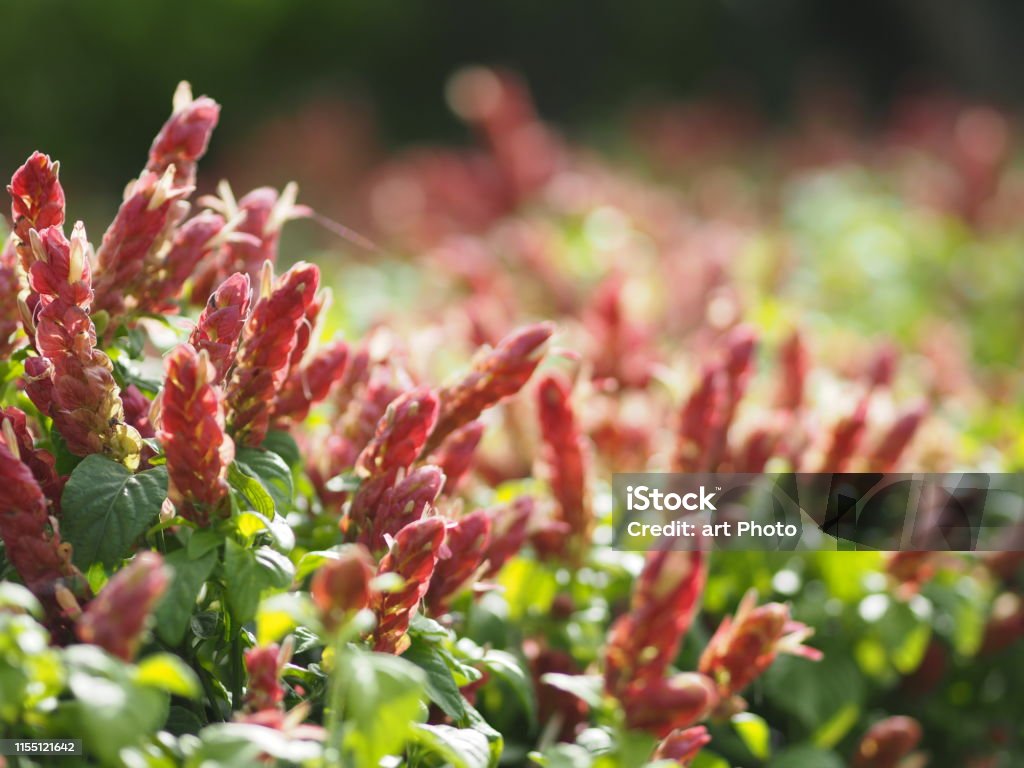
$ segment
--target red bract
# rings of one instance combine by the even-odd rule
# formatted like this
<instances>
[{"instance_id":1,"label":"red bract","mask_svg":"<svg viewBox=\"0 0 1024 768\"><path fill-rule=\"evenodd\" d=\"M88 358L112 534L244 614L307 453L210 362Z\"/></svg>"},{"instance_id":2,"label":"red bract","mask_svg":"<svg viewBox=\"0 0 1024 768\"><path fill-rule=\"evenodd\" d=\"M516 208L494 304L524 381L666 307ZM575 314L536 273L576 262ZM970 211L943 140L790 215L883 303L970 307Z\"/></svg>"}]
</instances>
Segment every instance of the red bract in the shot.
<instances>
[{"instance_id":1,"label":"red bract","mask_svg":"<svg viewBox=\"0 0 1024 768\"><path fill-rule=\"evenodd\" d=\"M700 657L699 670L715 682L721 701L719 708L724 714L743 710L745 703L737 695L766 670L780 653L787 653L813 660L821 659L821 652L801 644L813 634L813 629L791 619L788 606L776 602L756 607L756 593L752 590L744 596L734 618L725 617Z\"/></svg>"},{"instance_id":2,"label":"red bract","mask_svg":"<svg viewBox=\"0 0 1024 768\"><path fill-rule=\"evenodd\" d=\"M650 347L649 333L627 317L623 291L626 283L620 274L614 274L603 282L598 288L585 318L586 326L591 336L593 375L598 381L610 380L617 386L644 388L650 381L655 360Z\"/></svg>"},{"instance_id":3,"label":"red bract","mask_svg":"<svg viewBox=\"0 0 1024 768\"><path fill-rule=\"evenodd\" d=\"M668 734L657 746L652 756L652 760L670 760L675 762L683 768L687 768L703 747L711 742L711 737L704 726L696 726L681 730L676 730Z\"/></svg>"},{"instance_id":4,"label":"red bract","mask_svg":"<svg viewBox=\"0 0 1024 768\"><path fill-rule=\"evenodd\" d=\"M449 434L479 417L483 411L520 390L529 379L543 354L542 348L553 332L553 326L546 322L519 329L503 339L494 349L477 357L471 371L458 382L439 391L440 408L437 423L424 449L425 455L433 452Z\"/></svg>"},{"instance_id":5,"label":"red bract","mask_svg":"<svg viewBox=\"0 0 1024 768\"><path fill-rule=\"evenodd\" d=\"M27 418L24 412L13 406L0 409L0 424L3 428L10 445L13 438L22 462L29 467L33 476L43 491L54 513L59 516L60 508L60 499L65 479L58 474L55 467L56 462L52 454L48 451L35 447L35 440L29 431Z\"/></svg>"},{"instance_id":6,"label":"red bract","mask_svg":"<svg viewBox=\"0 0 1024 768\"><path fill-rule=\"evenodd\" d=\"M244 661L249 680L245 695L245 706L250 711L264 711L278 708L283 701L285 692L280 680L281 673L290 660L292 646L290 642L286 642L284 648L274 643L267 646L249 648L245 653Z\"/></svg>"},{"instance_id":7,"label":"red bract","mask_svg":"<svg viewBox=\"0 0 1024 768\"><path fill-rule=\"evenodd\" d=\"M66 583L76 595L88 597L88 588L83 578L71 561L71 546L61 542L56 526L48 515L47 501L30 468L20 460L20 452L12 428L8 427L0 435L0 537L3 541L6 557L27 586L45 607L51 622L61 622L61 610L56 600L55 589L58 584Z\"/></svg>"},{"instance_id":8,"label":"red bract","mask_svg":"<svg viewBox=\"0 0 1024 768\"><path fill-rule=\"evenodd\" d=\"M32 287L39 295L39 309L36 316L35 344L40 362L26 363L26 373L36 381L27 388L39 410L52 418L71 452L80 456L102 452L133 470L138 464L141 448L141 438L135 429L125 424L119 389L113 378L111 361L96 345L96 331L89 314L92 296L89 248L83 226L78 223L69 243L59 228L51 227L39 232L32 230L30 237L34 260L29 276Z\"/></svg>"},{"instance_id":9,"label":"red bract","mask_svg":"<svg viewBox=\"0 0 1024 768\"><path fill-rule=\"evenodd\" d=\"M251 300L250 280L246 274L236 273L225 280L210 297L189 338L189 342L197 351L206 351L215 371L215 382L220 383L224 381L234 361L239 339L248 314Z\"/></svg>"},{"instance_id":10,"label":"red bract","mask_svg":"<svg viewBox=\"0 0 1024 768\"><path fill-rule=\"evenodd\" d=\"M211 517L227 513L226 499L228 491L227 469L234 457L234 443L226 433L223 394L214 381L215 372L205 352L196 352L189 344L181 344L169 353L165 361L165 383L158 405L159 436L166 456L169 479L168 497L181 515L201 525L208 525Z\"/></svg>"},{"instance_id":11,"label":"red bract","mask_svg":"<svg viewBox=\"0 0 1024 768\"><path fill-rule=\"evenodd\" d=\"M22 322L18 299L21 287L17 266L17 255L12 237L0 249L0 359L6 359L23 344L23 340L17 338L16 335Z\"/></svg>"},{"instance_id":12,"label":"red bract","mask_svg":"<svg viewBox=\"0 0 1024 768\"><path fill-rule=\"evenodd\" d=\"M861 398L852 414L843 418L834 426L828 446L818 471L824 473L836 473L844 471L855 455L862 441L866 429L868 404L870 399L870 394Z\"/></svg>"},{"instance_id":13,"label":"red bract","mask_svg":"<svg viewBox=\"0 0 1024 768\"><path fill-rule=\"evenodd\" d=\"M480 422L474 421L453 432L430 458L430 462L439 466L442 470L446 478L444 493L450 495L456 492L461 480L471 468L475 453L484 432L484 425Z\"/></svg>"},{"instance_id":14,"label":"red bract","mask_svg":"<svg viewBox=\"0 0 1024 768\"><path fill-rule=\"evenodd\" d=\"M674 467L678 472L717 471L727 454L729 430L753 369L756 338L752 330L743 325L732 330L724 341L725 350L721 359L705 366L697 386L684 405L681 412Z\"/></svg>"},{"instance_id":15,"label":"red bract","mask_svg":"<svg viewBox=\"0 0 1024 768\"><path fill-rule=\"evenodd\" d=\"M220 215L210 212L203 212L187 221L175 230L166 250L161 251L158 258L149 259L144 265L137 293L137 304L150 312L175 313L179 309L176 301L180 296L185 284L201 260L231 238L236 237L231 227Z\"/></svg>"},{"instance_id":16,"label":"red bract","mask_svg":"<svg viewBox=\"0 0 1024 768\"><path fill-rule=\"evenodd\" d=\"M290 422L298 424L305 420L311 407L327 398L332 387L340 381L348 361L349 349L346 343L340 340L331 343L309 355L305 361L296 364L291 370L275 400L271 419L275 422Z\"/></svg>"},{"instance_id":17,"label":"red bract","mask_svg":"<svg viewBox=\"0 0 1024 768\"><path fill-rule=\"evenodd\" d=\"M169 240L173 229L187 214L188 206L185 200L192 192L193 187L176 185L174 171L170 168L161 175L146 171L128 189L124 200L107 231L97 252L98 278L96 282L96 309L107 311L113 318L136 310L145 311L151 308L140 305L139 300L145 274Z\"/></svg>"},{"instance_id":18,"label":"red bract","mask_svg":"<svg viewBox=\"0 0 1024 768\"><path fill-rule=\"evenodd\" d=\"M163 126L151 145L146 170L161 176L172 164L175 169L174 183L178 186L194 186L197 162L206 152L211 135L219 120L220 106L206 95L194 100L190 85L182 81L174 94L172 115Z\"/></svg>"},{"instance_id":19,"label":"red bract","mask_svg":"<svg viewBox=\"0 0 1024 768\"><path fill-rule=\"evenodd\" d=\"M372 606L377 616L377 625L373 633L372 643L376 651L401 654L408 648L410 641L406 633L413 613L428 589L445 538L445 524L441 518L431 517L411 523L398 532L391 550L383 559L378 568L378 575L393 573L399 575L404 585L395 592L382 592L375 595Z\"/></svg>"},{"instance_id":20,"label":"red bract","mask_svg":"<svg viewBox=\"0 0 1024 768\"><path fill-rule=\"evenodd\" d=\"M859 744L852 763L853 768L896 768L901 760L915 748L922 738L922 730L920 724L911 717L893 716L875 723L868 731Z\"/></svg>"},{"instance_id":21,"label":"red bract","mask_svg":"<svg viewBox=\"0 0 1024 768\"><path fill-rule=\"evenodd\" d=\"M408 470L421 452L429 434L434 427L438 408L437 398L428 387L419 387L396 398L388 407L378 424L374 437L360 453L355 463L355 470L361 479L361 484L352 501L345 525L350 534L361 533L368 528L384 495L396 482L400 473ZM436 485L434 497L444 482L441 475L440 483ZM374 547L380 542L374 541Z\"/></svg>"},{"instance_id":22,"label":"red bract","mask_svg":"<svg viewBox=\"0 0 1024 768\"><path fill-rule=\"evenodd\" d=\"M593 521L587 491L587 456L570 401L571 387L562 376L552 373L541 379L538 388L538 407L544 451L543 459L548 470L551 489L557 504L557 521L564 524L567 534L554 536L537 536L534 543L542 555L558 555L578 565L589 542Z\"/></svg>"},{"instance_id":23,"label":"red bract","mask_svg":"<svg viewBox=\"0 0 1024 768\"><path fill-rule=\"evenodd\" d=\"M892 472L909 446L928 412L927 404L922 403L912 407L901 415L884 433L870 452L868 458L868 471L875 472Z\"/></svg>"},{"instance_id":24,"label":"red bract","mask_svg":"<svg viewBox=\"0 0 1024 768\"><path fill-rule=\"evenodd\" d=\"M615 621L610 629L605 654L605 686L608 692L617 695L633 684L662 679L668 667L678 652L681 641L688 630L702 594L706 573L705 557L702 552L656 551L650 553L634 588L629 611Z\"/></svg>"},{"instance_id":25,"label":"red bract","mask_svg":"<svg viewBox=\"0 0 1024 768\"><path fill-rule=\"evenodd\" d=\"M272 287L268 285L269 273L245 326L234 369L227 390L229 429L237 441L246 445L257 445L262 442L269 427L274 396L287 377L289 360L295 343L296 332L315 296L319 283L319 269L301 261L279 277Z\"/></svg>"},{"instance_id":26,"label":"red bract","mask_svg":"<svg viewBox=\"0 0 1024 768\"><path fill-rule=\"evenodd\" d=\"M31 229L41 230L53 226L61 226L65 219L65 195L59 180L59 164L40 152L34 152L15 173L7 190L12 200L12 217L18 252L21 256L23 270L29 271L34 260L31 254L29 233Z\"/></svg>"},{"instance_id":27,"label":"red bract","mask_svg":"<svg viewBox=\"0 0 1024 768\"><path fill-rule=\"evenodd\" d=\"M491 523L492 534L489 540L484 559L490 564L484 576L493 577L499 572L504 564L521 550L526 541L530 524L535 511L536 504L534 498L527 496L520 496L511 503L487 510Z\"/></svg>"},{"instance_id":28,"label":"red bract","mask_svg":"<svg viewBox=\"0 0 1024 768\"><path fill-rule=\"evenodd\" d=\"M804 400L809 363L809 355L803 340L798 331L794 331L783 344L779 351L779 386L777 400L779 407L787 411L794 411L801 407Z\"/></svg>"},{"instance_id":29,"label":"red bract","mask_svg":"<svg viewBox=\"0 0 1024 768\"><path fill-rule=\"evenodd\" d=\"M382 492L372 510L372 515L365 515L360 526L359 541L367 546L372 552L379 552L386 548L386 536L393 536L406 525L421 518L438 497L445 481L443 473L436 467L428 465L415 469ZM368 495L357 493L352 506L362 511Z\"/></svg>"},{"instance_id":30,"label":"red bract","mask_svg":"<svg viewBox=\"0 0 1024 768\"><path fill-rule=\"evenodd\" d=\"M160 555L155 552L145 551L138 554L131 563L112 577L95 598L88 605L76 625L76 632L82 642L94 644L125 661L133 660L138 650L149 616L169 584L169 573Z\"/></svg>"},{"instance_id":31,"label":"red bract","mask_svg":"<svg viewBox=\"0 0 1024 768\"><path fill-rule=\"evenodd\" d=\"M447 557L438 561L426 597L426 603L432 614L439 615L447 610L449 601L476 575L482 566L491 534L491 519L484 510L476 510L448 525L445 542L449 553Z\"/></svg>"},{"instance_id":32,"label":"red bract","mask_svg":"<svg viewBox=\"0 0 1024 768\"><path fill-rule=\"evenodd\" d=\"M236 203L229 186L221 184L219 198L203 198L200 202L207 204L227 220L235 223L234 230L237 236L225 241L222 247L207 257L200 266L195 278L191 298L193 302L203 302L224 277L235 272L241 272L256 280L265 262L276 263L281 229L287 221L310 214L309 209L296 205L297 187L290 183L280 195L272 188L264 187L253 190Z\"/></svg>"},{"instance_id":33,"label":"red bract","mask_svg":"<svg viewBox=\"0 0 1024 768\"><path fill-rule=\"evenodd\" d=\"M631 728L646 730L659 737L664 737L674 730L690 726L707 716L717 703L718 699L713 681L701 674L689 672L677 674L669 678L638 681L627 686L619 695L624 710L627 725Z\"/></svg>"},{"instance_id":34,"label":"red bract","mask_svg":"<svg viewBox=\"0 0 1024 768\"><path fill-rule=\"evenodd\" d=\"M319 612L322 624L330 632L335 631L356 612L368 606L371 598L371 582L375 575L374 563L368 551L361 545L349 545L341 549L335 558L329 560L315 572L310 585L310 593Z\"/></svg>"}]
</instances>

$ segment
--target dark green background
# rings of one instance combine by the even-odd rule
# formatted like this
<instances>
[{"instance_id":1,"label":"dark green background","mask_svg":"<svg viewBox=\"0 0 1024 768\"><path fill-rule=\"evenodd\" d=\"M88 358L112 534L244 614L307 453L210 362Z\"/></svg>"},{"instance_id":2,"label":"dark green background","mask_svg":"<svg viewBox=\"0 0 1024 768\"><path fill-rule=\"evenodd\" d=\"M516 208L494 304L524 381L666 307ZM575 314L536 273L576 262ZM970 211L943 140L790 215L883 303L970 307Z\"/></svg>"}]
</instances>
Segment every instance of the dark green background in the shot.
<instances>
[{"instance_id":1,"label":"dark green background","mask_svg":"<svg viewBox=\"0 0 1024 768\"><path fill-rule=\"evenodd\" d=\"M462 129L448 114L441 94L445 78L460 65L479 62L508 65L526 74L544 114L575 131L607 130L624 106L650 96L690 97L723 90L742 93L771 114L785 116L800 85L810 75L839 74L862 89L868 104L877 108L909 84L931 83L1012 104L1024 96L1018 31L1024 28L1024 4L1010 0L860 0L855 3L821 0L428 0L359 2L299 0L22 0L1 0L0 168L11 169L36 146L74 165L71 189L89 183L97 194L112 194L138 170L139 158L167 111L174 84L185 77L226 106L213 158L261 120L327 90L363 99L373 109L385 143L460 138Z\"/></svg>"}]
</instances>

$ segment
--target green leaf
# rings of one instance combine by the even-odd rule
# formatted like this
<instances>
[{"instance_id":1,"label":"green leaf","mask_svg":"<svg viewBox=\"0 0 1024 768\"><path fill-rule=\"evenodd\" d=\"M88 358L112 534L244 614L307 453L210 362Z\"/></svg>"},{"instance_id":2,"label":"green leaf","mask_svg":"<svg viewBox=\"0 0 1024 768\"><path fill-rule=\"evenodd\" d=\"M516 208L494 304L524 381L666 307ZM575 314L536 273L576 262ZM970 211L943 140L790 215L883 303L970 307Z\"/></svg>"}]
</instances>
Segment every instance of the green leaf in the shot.
<instances>
[{"instance_id":1,"label":"green leaf","mask_svg":"<svg viewBox=\"0 0 1024 768\"><path fill-rule=\"evenodd\" d=\"M211 548L198 558L192 558L186 550L177 550L164 557L164 562L174 570L174 577L170 580L168 588L156 609L156 634L167 645L175 647L181 644L193 613L200 590L212 572L217 560L217 551Z\"/></svg>"},{"instance_id":2,"label":"green leaf","mask_svg":"<svg viewBox=\"0 0 1024 768\"><path fill-rule=\"evenodd\" d=\"M289 467L301 466L301 453L294 439L288 432L280 430L270 430L266 436L261 447L280 456Z\"/></svg>"},{"instance_id":3,"label":"green leaf","mask_svg":"<svg viewBox=\"0 0 1024 768\"><path fill-rule=\"evenodd\" d=\"M343 751L349 760L343 763L358 766L377 766L382 758L400 753L411 736L413 725L417 718L426 684L426 675L421 669L402 658L385 654L350 651L340 655L334 684L344 686L342 691L344 726L341 742Z\"/></svg>"},{"instance_id":4,"label":"green leaf","mask_svg":"<svg viewBox=\"0 0 1024 768\"><path fill-rule=\"evenodd\" d=\"M537 712L535 696L532 681L517 658L508 652L497 650L488 650L482 658L482 662L492 675L508 684L520 702L531 724L536 724Z\"/></svg>"},{"instance_id":5,"label":"green leaf","mask_svg":"<svg viewBox=\"0 0 1024 768\"><path fill-rule=\"evenodd\" d=\"M135 679L137 683L157 688L178 696L194 699L200 697L201 687L198 678L195 673L182 659L175 655L167 653L159 653L146 658L139 663Z\"/></svg>"},{"instance_id":6,"label":"green leaf","mask_svg":"<svg viewBox=\"0 0 1024 768\"><path fill-rule=\"evenodd\" d=\"M276 510L279 514L285 515L291 510L293 495L293 486L291 470L282 458L274 452L255 448L241 448L236 453L236 462L241 471L259 480L273 499Z\"/></svg>"},{"instance_id":7,"label":"green leaf","mask_svg":"<svg viewBox=\"0 0 1024 768\"><path fill-rule=\"evenodd\" d=\"M860 715L860 708L854 704L848 704L840 710L814 733L811 740L815 746L826 749L836 746L857 722Z\"/></svg>"},{"instance_id":8,"label":"green leaf","mask_svg":"<svg viewBox=\"0 0 1024 768\"><path fill-rule=\"evenodd\" d=\"M458 688L450 668L436 645L425 641L412 634L410 646L402 657L421 668L426 674L426 690L428 697L459 725L466 725L468 716L465 700Z\"/></svg>"},{"instance_id":9,"label":"green leaf","mask_svg":"<svg viewBox=\"0 0 1024 768\"><path fill-rule=\"evenodd\" d=\"M768 768L844 768L844 763L835 753L808 746L798 746L786 750L782 752L768 764Z\"/></svg>"},{"instance_id":10,"label":"green leaf","mask_svg":"<svg viewBox=\"0 0 1024 768\"><path fill-rule=\"evenodd\" d=\"M243 469L236 461L229 466L227 479L231 487L238 491L251 506L251 508L267 517L273 517L275 513L275 504L274 500L261 481L250 472Z\"/></svg>"},{"instance_id":11,"label":"green leaf","mask_svg":"<svg viewBox=\"0 0 1024 768\"><path fill-rule=\"evenodd\" d=\"M558 689L572 694L594 708L600 707L602 702L603 679L598 675L571 675L559 673L549 673L542 676L541 681Z\"/></svg>"},{"instance_id":12,"label":"green leaf","mask_svg":"<svg viewBox=\"0 0 1024 768\"><path fill-rule=\"evenodd\" d=\"M748 750L757 758L762 761L767 760L770 755L770 730L764 719L752 713L747 712L738 714L732 717L730 721L734 729Z\"/></svg>"},{"instance_id":13,"label":"green leaf","mask_svg":"<svg viewBox=\"0 0 1024 768\"><path fill-rule=\"evenodd\" d=\"M89 455L74 469L64 489L61 502L63 514L61 533L74 547L74 562L83 570L96 561L111 568L126 556L134 543L157 518L167 493L167 469L160 466L134 475L122 465L101 455Z\"/></svg>"},{"instance_id":14,"label":"green leaf","mask_svg":"<svg viewBox=\"0 0 1024 768\"><path fill-rule=\"evenodd\" d=\"M292 738L282 731L257 725L238 723L218 723L206 727L199 734L198 741L185 762L186 768L248 768L259 763L259 756L265 754L279 761L289 764L304 764L320 759L323 747L317 742Z\"/></svg>"},{"instance_id":15,"label":"green leaf","mask_svg":"<svg viewBox=\"0 0 1024 768\"><path fill-rule=\"evenodd\" d=\"M255 550L249 550L228 538L225 549L224 576L227 586L227 607L233 619L241 625L254 618L260 598L264 591L284 588L290 585L294 576L294 566L288 558L268 547L260 547Z\"/></svg>"},{"instance_id":16,"label":"green leaf","mask_svg":"<svg viewBox=\"0 0 1024 768\"><path fill-rule=\"evenodd\" d=\"M119 765L120 750L130 746L140 746L151 738L167 719L169 698L166 692L135 682L135 668L116 659L95 646L77 645L66 648L64 657L69 669L68 686L76 700L61 703L57 715L76 736L81 736L88 750L99 757L105 765Z\"/></svg>"},{"instance_id":17,"label":"green leaf","mask_svg":"<svg viewBox=\"0 0 1024 768\"><path fill-rule=\"evenodd\" d=\"M488 768L490 761L490 753L488 740L481 732L471 729L460 729L445 725L418 724L413 725L413 741L417 744L440 757L455 768Z\"/></svg>"},{"instance_id":18,"label":"green leaf","mask_svg":"<svg viewBox=\"0 0 1024 768\"><path fill-rule=\"evenodd\" d=\"M692 764L691 768L730 768L729 762L722 757L708 750L704 749L699 752Z\"/></svg>"}]
</instances>

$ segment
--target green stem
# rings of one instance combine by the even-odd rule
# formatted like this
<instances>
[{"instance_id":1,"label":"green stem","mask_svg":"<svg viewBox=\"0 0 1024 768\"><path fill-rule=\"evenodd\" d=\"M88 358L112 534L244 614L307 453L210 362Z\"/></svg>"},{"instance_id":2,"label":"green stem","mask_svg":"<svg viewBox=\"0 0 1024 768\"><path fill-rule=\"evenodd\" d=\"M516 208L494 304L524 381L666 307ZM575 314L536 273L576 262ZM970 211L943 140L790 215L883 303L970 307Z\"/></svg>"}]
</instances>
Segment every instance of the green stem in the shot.
<instances>
[{"instance_id":1,"label":"green stem","mask_svg":"<svg viewBox=\"0 0 1024 768\"><path fill-rule=\"evenodd\" d=\"M231 620L229 628L231 638L230 643L231 690L232 698L231 704L233 712L239 710L242 704L242 695L244 672L244 667L242 643L242 626L235 626L235 622Z\"/></svg>"},{"instance_id":2,"label":"green stem","mask_svg":"<svg viewBox=\"0 0 1024 768\"><path fill-rule=\"evenodd\" d=\"M329 692L329 710L327 720L327 748L325 754L327 768L349 768L349 761L342 749L344 701L345 697L347 681L341 673L343 658L348 652L344 631L337 631L332 638L332 645L334 652L334 667Z\"/></svg>"}]
</instances>

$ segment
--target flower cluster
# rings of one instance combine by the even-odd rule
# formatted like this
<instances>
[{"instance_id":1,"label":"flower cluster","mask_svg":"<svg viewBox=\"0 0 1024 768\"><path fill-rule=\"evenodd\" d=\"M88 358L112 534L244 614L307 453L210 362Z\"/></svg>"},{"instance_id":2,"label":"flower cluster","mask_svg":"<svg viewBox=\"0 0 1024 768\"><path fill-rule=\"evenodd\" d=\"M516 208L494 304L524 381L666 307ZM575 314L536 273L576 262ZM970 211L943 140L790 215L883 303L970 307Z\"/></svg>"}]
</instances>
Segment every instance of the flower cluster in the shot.
<instances>
[{"instance_id":1,"label":"flower cluster","mask_svg":"<svg viewBox=\"0 0 1024 768\"><path fill-rule=\"evenodd\" d=\"M181 344L169 353L165 361L165 385L156 407L160 429L159 435L167 461L169 479L168 498L181 515L201 525L208 525L211 518L227 514L227 469L234 456L234 443L225 430L224 396L216 382L216 371L205 350L197 352L190 344Z\"/></svg>"},{"instance_id":2,"label":"flower cluster","mask_svg":"<svg viewBox=\"0 0 1024 768\"><path fill-rule=\"evenodd\" d=\"M821 659L821 652L802 644L813 634L813 629L791 619L789 608L779 602L756 606L756 592L750 591L743 599L734 617L724 618L700 657L699 670L715 682L719 699L718 712L728 714L743 710L747 704L737 696L771 665L779 653L786 653L813 660Z\"/></svg>"},{"instance_id":3,"label":"flower cluster","mask_svg":"<svg viewBox=\"0 0 1024 768\"><path fill-rule=\"evenodd\" d=\"M145 551L138 554L130 564L117 573L88 605L76 623L76 631L80 641L97 645L112 654L126 661L134 660L153 609L166 590L171 577L159 553Z\"/></svg>"},{"instance_id":4,"label":"flower cluster","mask_svg":"<svg viewBox=\"0 0 1024 768\"><path fill-rule=\"evenodd\" d=\"M650 554L634 589L629 611L619 618L609 630L604 661L605 689L620 700L630 727L648 729L661 736L699 721L716 705L718 699L713 682L699 674L683 672L666 678L666 672L676 655L698 607L706 574L706 562L701 552L656 551Z\"/></svg>"}]
</instances>

